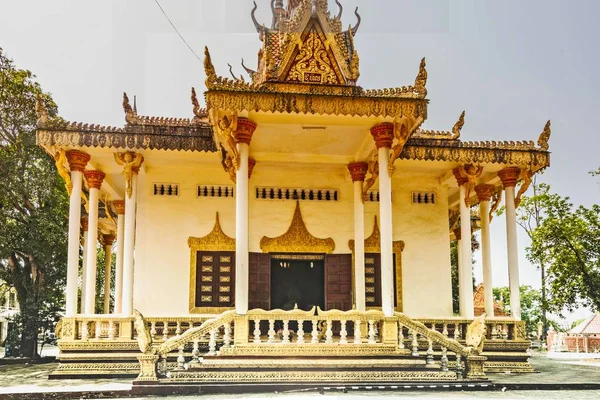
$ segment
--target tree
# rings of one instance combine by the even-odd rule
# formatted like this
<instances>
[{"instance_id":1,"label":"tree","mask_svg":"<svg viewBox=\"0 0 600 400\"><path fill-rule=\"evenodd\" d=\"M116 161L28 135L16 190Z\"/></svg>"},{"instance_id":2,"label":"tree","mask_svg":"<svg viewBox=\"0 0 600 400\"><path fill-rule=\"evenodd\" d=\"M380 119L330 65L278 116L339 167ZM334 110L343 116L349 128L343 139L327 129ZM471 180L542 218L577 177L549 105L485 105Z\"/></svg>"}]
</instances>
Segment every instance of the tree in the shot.
<instances>
[{"instance_id":1,"label":"tree","mask_svg":"<svg viewBox=\"0 0 600 400\"><path fill-rule=\"evenodd\" d=\"M452 293L453 313L458 314L460 313L459 292L459 285L458 262L458 241L451 241L451 271L452 289ZM479 249L480 245L474 236L472 236L471 245L472 251L474 252ZM475 281L473 276L473 286L475 289ZM472 264L474 264L476 260L472 259Z\"/></svg>"},{"instance_id":2,"label":"tree","mask_svg":"<svg viewBox=\"0 0 600 400\"><path fill-rule=\"evenodd\" d=\"M16 322L20 336L19 355L30 357L37 356L37 335L40 328L46 328L55 320L62 307L67 251L68 201L64 184L57 175L53 160L35 142L36 117L35 106L37 97L44 104L50 116L56 115L57 108L49 94L43 92L31 71L16 68L12 60L6 57L0 47L0 228L0 279L15 287L20 308L20 314Z\"/></svg>"},{"instance_id":3,"label":"tree","mask_svg":"<svg viewBox=\"0 0 600 400\"><path fill-rule=\"evenodd\" d=\"M541 305L542 301L541 291L530 286L522 285L520 287L521 305L521 318L526 324L526 333L537 332L537 325L542 319L543 314ZM501 299L506 313L510 312L510 289L507 287L493 288L494 301L498 301Z\"/></svg>"},{"instance_id":4,"label":"tree","mask_svg":"<svg viewBox=\"0 0 600 400\"><path fill-rule=\"evenodd\" d=\"M548 281L550 293L549 309L559 313L564 309L572 311L580 305L588 306L596 310L600 310L600 207L596 204L589 208L582 206L575 208L568 197L563 197L549 192L542 200L545 214L540 224L534 231L531 245L528 249L528 259L533 260L539 260L548 266Z\"/></svg>"}]
</instances>

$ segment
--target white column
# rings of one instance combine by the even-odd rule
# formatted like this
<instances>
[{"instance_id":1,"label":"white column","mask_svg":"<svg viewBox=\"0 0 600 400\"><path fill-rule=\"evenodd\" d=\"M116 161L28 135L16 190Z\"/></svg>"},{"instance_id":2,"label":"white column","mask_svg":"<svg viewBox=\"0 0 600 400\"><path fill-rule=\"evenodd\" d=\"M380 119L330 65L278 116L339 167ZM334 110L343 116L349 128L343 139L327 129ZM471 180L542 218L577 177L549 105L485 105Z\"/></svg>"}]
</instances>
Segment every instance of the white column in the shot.
<instances>
[{"instance_id":1,"label":"white column","mask_svg":"<svg viewBox=\"0 0 600 400\"><path fill-rule=\"evenodd\" d=\"M499 172L498 174L502 181L505 189L506 213L507 248L509 276L510 302L511 314L515 319L520 320L521 316L519 273L517 237L516 210L514 199L515 199L515 186L520 175L520 169L516 167L509 167Z\"/></svg>"},{"instance_id":2,"label":"white column","mask_svg":"<svg viewBox=\"0 0 600 400\"><path fill-rule=\"evenodd\" d=\"M72 189L70 197L68 240L67 278L66 289L66 316L70 317L77 314L77 301L79 260L80 232L81 204L81 199L83 172L90 158L88 154L79 151L71 150L66 152L71 171L71 175Z\"/></svg>"},{"instance_id":3,"label":"white column","mask_svg":"<svg viewBox=\"0 0 600 400\"><path fill-rule=\"evenodd\" d=\"M134 173L132 177L132 193L130 197L126 195L125 202L125 213L124 232L123 239L124 243L123 256L123 276L122 299L122 314L129 317L133 313L134 257L135 233L136 210L137 192L137 174Z\"/></svg>"},{"instance_id":4,"label":"white column","mask_svg":"<svg viewBox=\"0 0 600 400\"><path fill-rule=\"evenodd\" d=\"M248 215L249 211L248 204L248 167L249 145L245 143L239 142L237 146L240 158L240 162L238 170L236 174L236 271L235 300L236 312L239 314L246 314L248 310L249 261L248 244Z\"/></svg>"},{"instance_id":5,"label":"white column","mask_svg":"<svg viewBox=\"0 0 600 400\"><path fill-rule=\"evenodd\" d=\"M82 264L82 274L81 297L80 312L83 313L85 312L84 308L86 292L86 285L87 271L86 267L87 259L87 246L89 234L88 233L88 220L83 218L81 223L83 230L83 236L82 245L83 249Z\"/></svg>"},{"instance_id":6,"label":"white column","mask_svg":"<svg viewBox=\"0 0 600 400\"><path fill-rule=\"evenodd\" d=\"M122 302L123 280L123 268L124 236L124 227L125 229L124 213L125 201L113 202L113 204L117 212L117 245L116 254L115 277L115 290L114 307L113 314L120 314L122 311Z\"/></svg>"},{"instance_id":7,"label":"white column","mask_svg":"<svg viewBox=\"0 0 600 400\"><path fill-rule=\"evenodd\" d=\"M98 233L98 207L100 186L104 177L104 173L97 171L86 171L85 175L88 182L89 191L88 240L86 244L87 251L86 270L86 294L84 306L84 314L95 314L96 284L97 253Z\"/></svg>"},{"instance_id":8,"label":"white column","mask_svg":"<svg viewBox=\"0 0 600 400\"><path fill-rule=\"evenodd\" d=\"M493 286L492 277L491 241L490 234L489 201L494 190L494 185L479 185L475 188L480 202L479 209L481 225L481 244L482 260L483 274L484 296L485 311L488 318L494 316Z\"/></svg>"},{"instance_id":9,"label":"white column","mask_svg":"<svg viewBox=\"0 0 600 400\"><path fill-rule=\"evenodd\" d=\"M364 215L363 190L363 185L366 172L368 168L368 164L363 162L356 162L349 164L348 168L351 174L353 180L354 198L354 272L355 305L356 310L364 312L366 308L365 279L365 255L364 242L365 238Z\"/></svg>"},{"instance_id":10,"label":"white column","mask_svg":"<svg viewBox=\"0 0 600 400\"><path fill-rule=\"evenodd\" d=\"M471 220L470 209L465 202L466 187L464 184L460 186L460 210L461 232L461 254L462 262L459 286L460 300L460 313L462 317L469 319L474 318L473 287L472 267L471 228Z\"/></svg>"},{"instance_id":11,"label":"white column","mask_svg":"<svg viewBox=\"0 0 600 400\"><path fill-rule=\"evenodd\" d=\"M110 303L111 281L112 254L112 246L114 239L114 235L104 235L103 240L104 249L105 253L105 263L104 286L104 314L110 314ZM107 208L106 213L110 212Z\"/></svg>"},{"instance_id":12,"label":"white column","mask_svg":"<svg viewBox=\"0 0 600 400\"><path fill-rule=\"evenodd\" d=\"M249 146L254 132L256 128L256 124L247 118L238 118L237 125L237 129L233 134L237 143L237 148L239 155L239 167L236 173L236 265L235 304L236 312L241 315L246 314L248 310L249 282L249 254L248 250L249 220L248 198L249 194Z\"/></svg>"},{"instance_id":13,"label":"white column","mask_svg":"<svg viewBox=\"0 0 600 400\"><path fill-rule=\"evenodd\" d=\"M395 311L394 306L394 287L393 260L392 215L391 182L391 177L388 171L390 152L390 148L386 147L379 147L378 152L380 173L379 177L381 238L381 286L382 310L385 316L393 316Z\"/></svg>"}]
</instances>

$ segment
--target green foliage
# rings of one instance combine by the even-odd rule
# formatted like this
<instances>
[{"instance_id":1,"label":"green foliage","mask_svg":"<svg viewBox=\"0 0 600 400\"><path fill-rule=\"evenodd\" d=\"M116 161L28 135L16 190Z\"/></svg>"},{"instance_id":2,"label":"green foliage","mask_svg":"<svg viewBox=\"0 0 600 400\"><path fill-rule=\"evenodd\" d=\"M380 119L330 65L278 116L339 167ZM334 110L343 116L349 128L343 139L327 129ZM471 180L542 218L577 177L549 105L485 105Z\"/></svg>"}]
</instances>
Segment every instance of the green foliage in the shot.
<instances>
[{"instance_id":1,"label":"green foliage","mask_svg":"<svg viewBox=\"0 0 600 400\"><path fill-rule=\"evenodd\" d=\"M459 286L458 263L458 241L451 241L451 272L452 290L452 294L453 314L460 314L459 293ZM478 250L480 245L473 235L471 245L473 251ZM475 289L475 281L473 277L473 285ZM476 260L472 259L472 264L474 264Z\"/></svg>"},{"instance_id":2,"label":"green foliage","mask_svg":"<svg viewBox=\"0 0 600 400\"><path fill-rule=\"evenodd\" d=\"M25 356L35 356L38 329L50 326L56 318L62 306L66 259L68 202L64 185L56 173L53 160L35 142L36 117L35 108L36 96L40 96L50 115L56 115L57 107L49 95L44 93L30 71L17 69L0 48L0 227L0 279L15 287L21 311L17 326L21 339L20 353Z\"/></svg>"},{"instance_id":3,"label":"green foliage","mask_svg":"<svg viewBox=\"0 0 600 400\"><path fill-rule=\"evenodd\" d=\"M550 292L549 301L549 310L560 313L564 309L572 311L581 305L590 307L596 310L600 310L600 207L596 204L589 208L582 206L575 208L568 197L564 197L550 192L548 186L544 185L544 195L542 199L544 215L540 224L533 232L531 245L528 249L527 257L531 260L538 260L548 267L548 283Z\"/></svg>"},{"instance_id":4,"label":"green foliage","mask_svg":"<svg viewBox=\"0 0 600 400\"><path fill-rule=\"evenodd\" d=\"M542 321L542 312L541 303L542 299L540 290L532 288L531 286L523 285L520 286L521 306L521 319L526 322L526 332L528 333L537 332L537 324ZM508 314L510 313L510 289L507 287L493 288L494 301L503 300L504 311Z\"/></svg>"}]
</instances>

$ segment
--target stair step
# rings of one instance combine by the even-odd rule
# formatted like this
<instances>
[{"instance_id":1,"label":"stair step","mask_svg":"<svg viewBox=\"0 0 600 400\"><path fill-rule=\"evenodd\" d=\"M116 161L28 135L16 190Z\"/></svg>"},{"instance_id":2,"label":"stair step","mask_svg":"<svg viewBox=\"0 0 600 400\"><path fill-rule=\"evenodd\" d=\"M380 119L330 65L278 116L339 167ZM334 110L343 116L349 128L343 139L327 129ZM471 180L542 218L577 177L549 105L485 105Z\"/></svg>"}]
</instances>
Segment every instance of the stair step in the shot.
<instances>
[{"instance_id":1,"label":"stair step","mask_svg":"<svg viewBox=\"0 0 600 400\"><path fill-rule=\"evenodd\" d=\"M199 363L189 363L188 370L205 369L245 369L249 368L272 369L276 368L295 369L346 369L385 368L390 369L409 368L413 369L418 368L435 369L439 369L439 364L437 363L427 365L425 359L385 358L338 358L334 359L328 358L271 358L267 357L259 358L241 358L221 357L206 357Z\"/></svg>"}]
</instances>

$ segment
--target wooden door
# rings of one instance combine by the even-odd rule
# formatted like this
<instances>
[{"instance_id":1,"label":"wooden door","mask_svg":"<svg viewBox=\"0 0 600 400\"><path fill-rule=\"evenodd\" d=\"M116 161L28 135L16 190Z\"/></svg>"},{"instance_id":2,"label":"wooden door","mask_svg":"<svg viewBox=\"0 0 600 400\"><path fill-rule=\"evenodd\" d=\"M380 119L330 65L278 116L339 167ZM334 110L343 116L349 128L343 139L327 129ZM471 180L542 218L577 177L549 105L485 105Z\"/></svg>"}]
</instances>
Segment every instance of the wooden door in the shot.
<instances>
[{"instance_id":1,"label":"wooden door","mask_svg":"<svg viewBox=\"0 0 600 400\"><path fill-rule=\"evenodd\" d=\"M352 309L352 254L344 254L342 255L327 255L325 259L325 304L326 310L337 309L347 311Z\"/></svg>"},{"instance_id":2,"label":"wooden door","mask_svg":"<svg viewBox=\"0 0 600 400\"><path fill-rule=\"evenodd\" d=\"M270 291L271 283L271 274L270 256L269 254L257 253L249 253L249 309L260 308L267 310L270 310L270 303L271 295Z\"/></svg>"}]
</instances>

